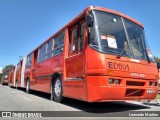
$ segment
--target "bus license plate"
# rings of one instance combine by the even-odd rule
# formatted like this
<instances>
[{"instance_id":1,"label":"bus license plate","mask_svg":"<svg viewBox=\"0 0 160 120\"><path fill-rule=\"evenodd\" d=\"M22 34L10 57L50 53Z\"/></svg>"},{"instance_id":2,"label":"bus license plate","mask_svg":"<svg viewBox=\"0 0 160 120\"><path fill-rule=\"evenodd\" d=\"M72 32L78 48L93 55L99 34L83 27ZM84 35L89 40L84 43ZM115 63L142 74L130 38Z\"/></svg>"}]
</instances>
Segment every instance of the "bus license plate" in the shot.
<instances>
[{"instance_id":1,"label":"bus license plate","mask_svg":"<svg viewBox=\"0 0 160 120\"><path fill-rule=\"evenodd\" d=\"M155 93L155 90L153 89L147 89L147 94L151 94Z\"/></svg>"}]
</instances>

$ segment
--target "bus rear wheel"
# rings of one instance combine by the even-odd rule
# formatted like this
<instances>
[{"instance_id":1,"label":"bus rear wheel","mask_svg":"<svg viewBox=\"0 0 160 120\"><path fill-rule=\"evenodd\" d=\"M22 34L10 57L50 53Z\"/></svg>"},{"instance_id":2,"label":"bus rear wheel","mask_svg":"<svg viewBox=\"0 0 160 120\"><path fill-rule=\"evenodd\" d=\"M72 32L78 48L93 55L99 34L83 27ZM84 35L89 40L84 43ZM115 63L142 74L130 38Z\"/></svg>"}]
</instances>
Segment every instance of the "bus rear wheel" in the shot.
<instances>
[{"instance_id":1,"label":"bus rear wheel","mask_svg":"<svg viewBox=\"0 0 160 120\"><path fill-rule=\"evenodd\" d=\"M61 77L59 77L61 76L57 77L55 81L53 82L55 83L51 83L51 100L55 100L54 101L59 103L64 101L64 99L62 95L63 91L62 80L61 82Z\"/></svg>"},{"instance_id":2,"label":"bus rear wheel","mask_svg":"<svg viewBox=\"0 0 160 120\"><path fill-rule=\"evenodd\" d=\"M12 83L10 81L9 86L10 87L12 87Z\"/></svg>"},{"instance_id":3,"label":"bus rear wheel","mask_svg":"<svg viewBox=\"0 0 160 120\"><path fill-rule=\"evenodd\" d=\"M28 79L26 83L26 93L30 93L30 80Z\"/></svg>"},{"instance_id":4,"label":"bus rear wheel","mask_svg":"<svg viewBox=\"0 0 160 120\"><path fill-rule=\"evenodd\" d=\"M16 80L15 88L18 89L18 80Z\"/></svg>"}]
</instances>

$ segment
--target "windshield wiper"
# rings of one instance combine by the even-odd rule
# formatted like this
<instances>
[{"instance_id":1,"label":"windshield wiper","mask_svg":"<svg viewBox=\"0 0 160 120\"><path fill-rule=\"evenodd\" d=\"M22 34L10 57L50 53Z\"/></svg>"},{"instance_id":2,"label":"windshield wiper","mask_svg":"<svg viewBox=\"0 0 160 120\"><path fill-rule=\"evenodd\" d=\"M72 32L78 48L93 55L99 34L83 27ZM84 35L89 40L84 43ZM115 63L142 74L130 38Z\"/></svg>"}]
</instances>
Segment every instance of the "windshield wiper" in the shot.
<instances>
[{"instance_id":1,"label":"windshield wiper","mask_svg":"<svg viewBox=\"0 0 160 120\"><path fill-rule=\"evenodd\" d=\"M91 43L89 45L95 48L99 48L99 46L97 45L95 45Z\"/></svg>"},{"instance_id":2,"label":"windshield wiper","mask_svg":"<svg viewBox=\"0 0 160 120\"><path fill-rule=\"evenodd\" d=\"M121 58L121 57L124 53L126 51L125 48L125 44L123 48L117 56L116 58ZM127 40L123 43L127 42L126 43L128 46L128 42Z\"/></svg>"},{"instance_id":3,"label":"windshield wiper","mask_svg":"<svg viewBox=\"0 0 160 120\"><path fill-rule=\"evenodd\" d=\"M119 58L124 54L125 50L125 46L117 56L116 58Z\"/></svg>"}]
</instances>

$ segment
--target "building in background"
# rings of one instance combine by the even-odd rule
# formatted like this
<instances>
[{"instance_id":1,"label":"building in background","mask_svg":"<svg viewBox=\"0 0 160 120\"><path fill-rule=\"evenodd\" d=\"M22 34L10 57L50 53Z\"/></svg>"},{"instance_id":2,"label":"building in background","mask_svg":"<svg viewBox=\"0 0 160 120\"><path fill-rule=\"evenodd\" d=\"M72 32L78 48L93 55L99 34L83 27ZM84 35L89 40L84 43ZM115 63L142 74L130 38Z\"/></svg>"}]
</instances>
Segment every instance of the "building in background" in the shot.
<instances>
[{"instance_id":1,"label":"building in background","mask_svg":"<svg viewBox=\"0 0 160 120\"><path fill-rule=\"evenodd\" d=\"M3 70L1 66L0 69L0 74L1 74Z\"/></svg>"}]
</instances>

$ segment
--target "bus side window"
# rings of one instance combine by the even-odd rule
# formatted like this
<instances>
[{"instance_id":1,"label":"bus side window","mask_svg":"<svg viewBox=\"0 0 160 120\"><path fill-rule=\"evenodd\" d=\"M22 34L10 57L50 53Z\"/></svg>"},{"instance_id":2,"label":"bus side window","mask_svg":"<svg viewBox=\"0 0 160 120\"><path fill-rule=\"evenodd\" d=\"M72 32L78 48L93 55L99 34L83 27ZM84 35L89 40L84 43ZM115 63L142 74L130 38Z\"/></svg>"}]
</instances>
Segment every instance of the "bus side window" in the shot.
<instances>
[{"instance_id":1,"label":"bus side window","mask_svg":"<svg viewBox=\"0 0 160 120\"><path fill-rule=\"evenodd\" d=\"M55 37L54 38L54 45L53 49L52 56L55 56L62 53L63 52L64 42L64 37L65 33L64 30Z\"/></svg>"},{"instance_id":2,"label":"bus side window","mask_svg":"<svg viewBox=\"0 0 160 120\"><path fill-rule=\"evenodd\" d=\"M52 46L53 42L52 44L53 40L52 38L51 41L50 39L46 46L47 47L45 59L49 59L51 56L51 52Z\"/></svg>"},{"instance_id":3,"label":"bus side window","mask_svg":"<svg viewBox=\"0 0 160 120\"><path fill-rule=\"evenodd\" d=\"M32 52L29 56L28 54L27 61L26 67L27 65L27 67L31 67L32 59Z\"/></svg>"},{"instance_id":4,"label":"bus side window","mask_svg":"<svg viewBox=\"0 0 160 120\"><path fill-rule=\"evenodd\" d=\"M77 37L78 30L77 32L78 28L76 27L72 29L71 32L71 38L69 42L69 48L70 46L69 50L70 48L69 53L75 53L77 48L76 49L77 45L76 47Z\"/></svg>"},{"instance_id":5,"label":"bus side window","mask_svg":"<svg viewBox=\"0 0 160 120\"><path fill-rule=\"evenodd\" d=\"M46 44L44 44L44 46L43 44L39 50L38 63L44 61L45 59L46 48Z\"/></svg>"},{"instance_id":6,"label":"bus side window","mask_svg":"<svg viewBox=\"0 0 160 120\"><path fill-rule=\"evenodd\" d=\"M85 30L84 32L85 28L85 22L83 22L82 24L81 22L80 29L80 37L79 46L79 50L83 50L84 48L84 34Z\"/></svg>"},{"instance_id":7,"label":"bus side window","mask_svg":"<svg viewBox=\"0 0 160 120\"><path fill-rule=\"evenodd\" d=\"M34 65L35 65L39 62L37 61L38 59L38 48L34 53Z\"/></svg>"},{"instance_id":8,"label":"bus side window","mask_svg":"<svg viewBox=\"0 0 160 120\"><path fill-rule=\"evenodd\" d=\"M58 54L59 54L58 47L58 36L59 38L58 34L55 38L54 36L54 45L52 55L54 56Z\"/></svg>"}]
</instances>

